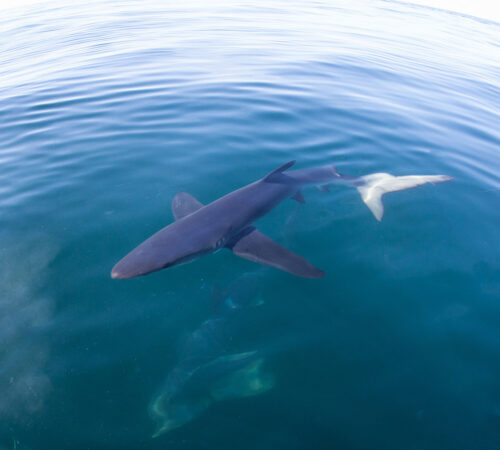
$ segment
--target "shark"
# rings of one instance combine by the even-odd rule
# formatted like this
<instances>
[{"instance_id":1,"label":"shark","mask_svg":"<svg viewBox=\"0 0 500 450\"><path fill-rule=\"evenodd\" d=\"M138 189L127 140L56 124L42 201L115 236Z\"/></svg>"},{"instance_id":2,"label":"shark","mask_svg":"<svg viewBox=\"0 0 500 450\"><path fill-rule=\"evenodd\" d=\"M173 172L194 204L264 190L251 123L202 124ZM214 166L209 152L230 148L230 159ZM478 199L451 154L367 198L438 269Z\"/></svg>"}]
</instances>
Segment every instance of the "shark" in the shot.
<instances>
[{"instance_id":1,"label":"shark","mask_svg":"<svg viewBox=\"0 0 500 450\"><path fill-rule=\"evenodd\" d=\"M166 378L149 403L149 414L157 426L151 437L156 437L183 426L199 417L214 404L222 401L257 396L273 389L275 382L274 374L266 367L269 353L263 350L255 350L233 353L229 351L233 346L233 337L245 319L246 313L250 308L259 307L264 304L259 287L263 277L263 271L247 273L239 277L226 290L214 285L211 298L213 309L212 315L186 337L180 349L178 362L169 372Z\"/></svg>"},{"instance_id":2,"label":"shark","mask_svg":"<svg viewBox=\"0 0 500 450\"><path fill-rule=\"evenodd\" d=\"M275 383L273 374L267 371L264 366L265 360L261 352L256 350L234 354L221 355L207 361L197 362L190 360L181 361L169 374L163 386L153 399L149 407L149 414L156 424L156 431L151 435L154 438L180 427L192 421L201 415L211 406L215 403L233 399L238 399L260 395L273 388Z\"/></svg>"},{"instance_id":3,"label":"shark","mask_svg":"<svg viewBox=\"0 0 500 450\"><path fill-rule=\"evenodd\" d=\"M286 199L291 198L301 203L305 203L301 188L315 184L321 191L328 191L331 186L337 184L346 184L357 189L363 201L378 221L382 220L384 213L382 198L385 194L412 188L429 183L435 184L453 180L449 175L416 175L396 176L386 173L375 173L357 177L340 174L334 165L288 171L296 162L289 161L269 173L259 180L233 191L205 205L188 193L180 192L172 199L172 210L175 221L158 231L127 254L112 268L111 277L115 279L126 279L142 276L187 262L222 249L227 249L238 256L251 261L276 268L300 277L313 279L323 277L325 272L317 268L304 258L285 248L258 230L254 223Z\"/></svg>"}]
</instances>

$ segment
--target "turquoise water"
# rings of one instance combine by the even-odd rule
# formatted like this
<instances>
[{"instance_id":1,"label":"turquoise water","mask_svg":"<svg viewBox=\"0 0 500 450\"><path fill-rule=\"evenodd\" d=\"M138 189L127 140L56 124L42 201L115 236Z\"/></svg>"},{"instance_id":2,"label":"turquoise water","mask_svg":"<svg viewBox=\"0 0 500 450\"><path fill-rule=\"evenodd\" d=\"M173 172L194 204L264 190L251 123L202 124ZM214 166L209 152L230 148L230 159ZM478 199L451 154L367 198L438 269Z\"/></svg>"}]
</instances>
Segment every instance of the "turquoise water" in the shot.
<instances>
[{"instance_id":1,"label":"turquoise water","mask_svg":"<svg viewBox=\"0 0 500 450\"><path fill-rule=\"evenodd\" d=\"M270 1L165 4L161 2L63 2L2 11L0 22L0 449L235 449L375 449L498 449L500 445L500 187L499 175L500 31L498 23L394 1L358 2L284 2ZM184 265L132 280L112 280L108 274L120 257L171 220L170 203L176 192L187 191L205 203L256 179L292 158L300 169L334 163L342 173L447 174L455 181L387 195L385 220L378 224L353 188L335 187L328 193L305 189L306 205L287 200L258 223L260 230L327 272L321 280L306 280L259 266L223 251ZM157 426L150 405L192 354L210 355L211 364L197 363L201 387L192 394L197 401L216 382L237 387L233 368L208 371L227 356L256 351L269 383L260 393L217 400L183 425L152 439ZM224 313L233 304L241 305L233 315ZM208 320L217 333L205 335Z\"/></svg>"}]
</instances>

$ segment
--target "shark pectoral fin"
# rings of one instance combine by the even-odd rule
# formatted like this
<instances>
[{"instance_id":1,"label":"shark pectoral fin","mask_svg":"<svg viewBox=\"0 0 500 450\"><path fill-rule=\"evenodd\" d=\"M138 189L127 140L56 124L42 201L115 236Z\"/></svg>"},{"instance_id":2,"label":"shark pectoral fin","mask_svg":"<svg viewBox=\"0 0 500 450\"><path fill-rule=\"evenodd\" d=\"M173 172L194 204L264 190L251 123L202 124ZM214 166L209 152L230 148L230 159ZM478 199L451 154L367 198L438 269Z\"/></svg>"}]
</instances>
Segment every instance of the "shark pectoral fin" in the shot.
<instances>
[{"instance_id":1,"label":"shark pectoral fin","mask_svg":"<svg viewBox=\"0 0 500 450\"><path fill-rule=\"evenodd\" d=\"M183 192L178 192L175 196L172 201L171 207L175 220L178 220L190 214L203 207L203 204L191 195L187 193Z\"/></svg>"},{"instance_id":2,"label":"shark pectoral fin","mask_svg":"<svg viewBox=\"0 0 500 450\"><path fill-rule=\"evenodd\" d=\"M304 197L301 191L299 189L291 198L302 204L305 204L306 202Z\"/></svg>"},{"instance_id":3,"label":"shark pectoral fin","mask_svg":"<svg viewBox=\"0 0 500 450\"><path fill-rule=\"evenodd\" d=\"M234 254L243 258L262 264L274 267L300 277L309 278L318 278L322 277L326 274L315 267L302 257L286 249L269 238L256 229L254 229L237 241L230 248Z\"/></svg>"}]
</instances>

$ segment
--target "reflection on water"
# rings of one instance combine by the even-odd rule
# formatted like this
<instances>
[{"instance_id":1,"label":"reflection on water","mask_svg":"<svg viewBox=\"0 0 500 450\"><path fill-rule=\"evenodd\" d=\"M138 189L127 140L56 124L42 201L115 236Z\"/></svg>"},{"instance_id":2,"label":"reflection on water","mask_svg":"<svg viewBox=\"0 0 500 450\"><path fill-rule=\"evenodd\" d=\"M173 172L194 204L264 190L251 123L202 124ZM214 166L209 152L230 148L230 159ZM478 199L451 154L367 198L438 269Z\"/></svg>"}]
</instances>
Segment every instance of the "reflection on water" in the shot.
<instances>
[{"instance_id":1,"label":"reflection on water","mask_svg":"<svg viewBox=\"0 0 500 450\"><path fill-rule=\"evenodd\" d=\"M0 389L0 417L24 421L31 414L36 412L43 406L46 395L50 391L51 383L45 370L49 349L46 333L52 317L53 301L43 291L49 265L57 253L56 246L42 237L32 238L18 235L15 239L2 235L0 246L0 286L1 291L0 302Z\"/></svg>"},{"instance_id":2,"label":"reflection on water","mask_svg":"<svg viewBox=\"0 0 500 450\"><path fill-rule=\"evenodd\" d=\"M76 450L138 449L223 450L348 448L498 450L499 434L500 263L499 90L499 24L393 0L325 1L262 0L198 2L63 0L1 11L0 31L0 448ZM256 265L226 251L141 278L117 282L108 276L115 261L173 219L169 205L177 192L188 192L205 204L250 182L291 159L302 169L334 164L340 172L357 177L375 173L452 175L456 180L438 188L425 187L384 196L384 220L378 223L353 189L333 188L327 196L313 188L304 192L306 205L286 200L256 224L260 231L327 272L321 280L303 280L275 270L242 288L241 274L256 270ZM162 393L168 415L186 423L153 440L151 436L167 419L153 423L147 407ZM270 373L277 383L262 395L214 401L231 395ZM261 291L266 305L253 307L241 295L256 299ZM223 286L215 297L226 300L211 304L212 287ZM241 300L246 307L227 309ZM222 391L219 382L236 389ZM238 280L234 294L228 286Z\"/></svg>"}]
</instances>

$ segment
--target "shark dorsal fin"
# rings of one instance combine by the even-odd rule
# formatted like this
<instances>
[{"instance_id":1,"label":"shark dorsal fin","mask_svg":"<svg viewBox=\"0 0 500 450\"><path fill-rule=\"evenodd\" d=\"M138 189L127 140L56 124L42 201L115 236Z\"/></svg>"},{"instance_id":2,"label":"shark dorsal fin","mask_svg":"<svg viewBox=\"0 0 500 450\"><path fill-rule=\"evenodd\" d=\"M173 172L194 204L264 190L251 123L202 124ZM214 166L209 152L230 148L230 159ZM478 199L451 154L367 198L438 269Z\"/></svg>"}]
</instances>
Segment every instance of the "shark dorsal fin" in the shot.
<instances>
[{"instance_id":1,"label":"shark dorsal fin","mask_svg":"<svg viewBox=\"0 0 500 450\"><path fill-rule=\"evenodd\" d=\"M278 175L279 176L280 174L294 165L296 161L292 160L275 169L263 178L263 181L273 181L273 178Z\"/></svg>"},{"instance_id":2,"label":"shark dorsal fin","mask_svg":"<svg viewBox=\"0 0 500 450\"><path fill-rule=\"evenodd\" d=\"M196 199L191 195L184 192L180 192L173 198L171 207L175 220L178 220L190 214L203 207L203 204Z\"/></svg>"}]
</instances>

